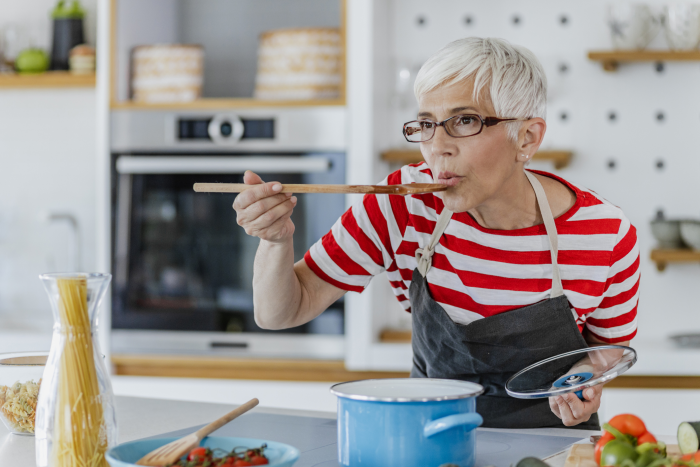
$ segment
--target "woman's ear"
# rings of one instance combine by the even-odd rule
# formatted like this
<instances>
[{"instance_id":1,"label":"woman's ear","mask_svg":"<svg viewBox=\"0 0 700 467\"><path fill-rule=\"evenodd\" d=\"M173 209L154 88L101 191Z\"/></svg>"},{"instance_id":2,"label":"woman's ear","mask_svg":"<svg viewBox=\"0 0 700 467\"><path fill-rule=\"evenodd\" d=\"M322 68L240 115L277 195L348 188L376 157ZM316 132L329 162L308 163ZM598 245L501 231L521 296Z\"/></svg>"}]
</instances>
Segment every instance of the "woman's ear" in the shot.
<instances>
[{"instance_id":1,"label":"woman's ear","mask_svg":"<svg viewBox=\"0 0 700 467\"><path fill-rule=\"evenodd\" d=\"M543 140L546 130L546 123L544 119L540 118L531 118L523 123L519 132L518 153L528 155L530 159L539 148Z\"/></svg>"}]
</instances>

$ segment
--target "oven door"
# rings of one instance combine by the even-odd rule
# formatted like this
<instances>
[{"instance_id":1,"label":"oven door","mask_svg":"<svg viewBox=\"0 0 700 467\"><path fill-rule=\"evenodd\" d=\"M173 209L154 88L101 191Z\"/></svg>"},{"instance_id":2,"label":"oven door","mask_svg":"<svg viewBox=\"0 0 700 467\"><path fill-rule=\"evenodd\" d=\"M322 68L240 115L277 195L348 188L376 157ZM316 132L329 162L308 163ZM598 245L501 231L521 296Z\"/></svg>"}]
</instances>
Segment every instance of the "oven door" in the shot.
<instances>
[{"instance_id":1,"label":"oven door","mask_svg":"<svg viewBox=\"0 0 700 467\"><path fill-rule=\"evenodd\" d=\"M253 338L262 336L269 354L271 333L258 327L254 321L252 284L254 259L259 240L246 234L237 223L232 204L236 195L199 193L192 191L196 182L241 183L245 170L254 170L265 180L283 183L345 183L344 153L259 155L161 155L113 154L113 266L112 329L164 331L188 331L187 339L196 334L205 337L195 350L227 348L254 351ZM345 210L344 195L301 194L291 219L295 223L294 245L295 261L301 259L310 246L328 231ZM289 352L289 338L313 335L340 336L344 335L344 309L342 298L317 319L303 326L273 333L284 338ZM165 333L146 340L162 339Z\"/></svg>"}]
</instances>

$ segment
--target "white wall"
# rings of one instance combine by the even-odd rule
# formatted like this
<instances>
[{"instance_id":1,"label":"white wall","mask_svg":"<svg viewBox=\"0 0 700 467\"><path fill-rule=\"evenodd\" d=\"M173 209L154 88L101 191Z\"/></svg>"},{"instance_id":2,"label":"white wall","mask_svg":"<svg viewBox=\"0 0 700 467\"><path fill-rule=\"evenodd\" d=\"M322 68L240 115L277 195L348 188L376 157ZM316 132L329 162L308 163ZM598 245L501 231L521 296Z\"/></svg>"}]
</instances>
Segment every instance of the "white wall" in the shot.
<instances>
[{"instance_id":1,"label":"white wall","mask_svg":"<svg viewBox=\"0 0 700 467\"><path fill-rule=\"evenodd\" d=\"M622 208L637 229L641 253L641 289L639 309L639 338L662 338L673 333L700 331L700 320L695 292L700 275L700 264L672 264L660 274L648 257L655 244L649 225L657 209L663 208L667 216L700 219L700 185L697 181L700 165L696 139L700 123L700 65L696 62L667 62L662 73L657 72L654 63L623 64L617 73L604 72L600 64L587 59L587 51L612 49L607 22L607 0L579 2L554 0L511 0L485 1L444 0L428 3L418 0L391 0L393 14L387 27L392 29L391 39L375 46L391 51L393 74L398 77L399 66L415 70L433 53L450 41L467 36L500 37L531 49L542 62L549 79L548 126L543 149L571 149L575 154L572 165L558 172L548 163L532 164L532 168L552 171L574 183L590 188ZM390 106L393 112L393 131L381 141L384 149L394 146L414 147L404 141L400 131L402 123L413 118L416 111L411 85L404 96L394 89L375 98L375 106ZM664 50L667 45L662 31L649 47ZM650 2L659 8L667 2L658 0ZM607 117L611 111L617 115L613 122ZM659 160L664 161L664 169L656 168ZM608 161L616 161L615 169L609 168ZM666 117L661 121L656 118L660 111ZM375 81L379 80L380 71L375 71ZM560 72L560 65L566 65L566 72Z\"/></svg>"},{"instance_id":2,"label":"white wall","mask_svg":"<svg viewBox=\"0 0 700 467\"><path fill-rule=\"evenodd\" d=\"M47 297L37 277L42 271L75 270L72 233L66 223L49 224L43 216L50 211L70 212L78 218L83 239L81 247L82 270L95 269L95 196L96 98L94 89L63 89L25 90L0 88L0 328L17 327L50 328L52 321ZM55 0L0 0L0 30L10 24L18 25L25 30L29 45L49 49L51 27L49 15L55 4ZM83 0L82 5L87 11L85 31L87 41L94 44L95 0Z\"/></svg>"}]
</instances>

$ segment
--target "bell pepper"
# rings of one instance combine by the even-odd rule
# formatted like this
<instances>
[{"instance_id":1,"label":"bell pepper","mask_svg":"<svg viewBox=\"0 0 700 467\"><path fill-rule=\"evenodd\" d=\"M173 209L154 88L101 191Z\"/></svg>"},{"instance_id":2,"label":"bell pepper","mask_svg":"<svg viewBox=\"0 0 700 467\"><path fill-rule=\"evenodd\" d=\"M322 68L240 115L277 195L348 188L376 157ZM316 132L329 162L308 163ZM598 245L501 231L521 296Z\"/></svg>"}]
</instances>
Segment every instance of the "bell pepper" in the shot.
<instances>
[{"instance_id":1,"label":"bell pepper","mask_svg":"<svg viewBox=\"0 0 700 467\"><path fill-rule=\"evenodd\" d=\"M635 447L624 441L615 439L608 442L603 448L601 452L600 465L603 466L615 466L617 467L630 465L632 467L640 455L635 449Z\"/></svg>"}]
</instances>

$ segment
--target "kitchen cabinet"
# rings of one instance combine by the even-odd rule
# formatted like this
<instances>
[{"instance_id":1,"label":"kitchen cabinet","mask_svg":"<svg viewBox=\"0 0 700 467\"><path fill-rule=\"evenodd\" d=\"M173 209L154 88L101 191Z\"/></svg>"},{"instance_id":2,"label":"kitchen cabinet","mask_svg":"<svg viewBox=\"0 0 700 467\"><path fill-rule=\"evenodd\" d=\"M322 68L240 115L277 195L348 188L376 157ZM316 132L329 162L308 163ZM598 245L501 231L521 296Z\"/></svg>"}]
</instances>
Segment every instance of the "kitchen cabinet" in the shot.
<instances>
[{"instance_id":1,"label":"kitchen cabinet","mask_svg":"<svg viewBox=\"0 0 700 467\"><path fill-rule=\"evenodd\" d=\"M257 67L259 35L266 31L279 29L323 27L340 28L341 48L345 48L345 0L270 0L265 2L216 0L110 0L110 65L113 71L110 75L110 108L122 110L149 109L189 109L214 110L262 107L341 106L345 104L345 73L341 74L341 93L339 98L306 100L261 100L252 98ZM134 46L155 44L198 44L204 47L204 81L202 98L188 102L166 103L144 103L131 100L131 59Z\"/></svg>"}]
</instances>

